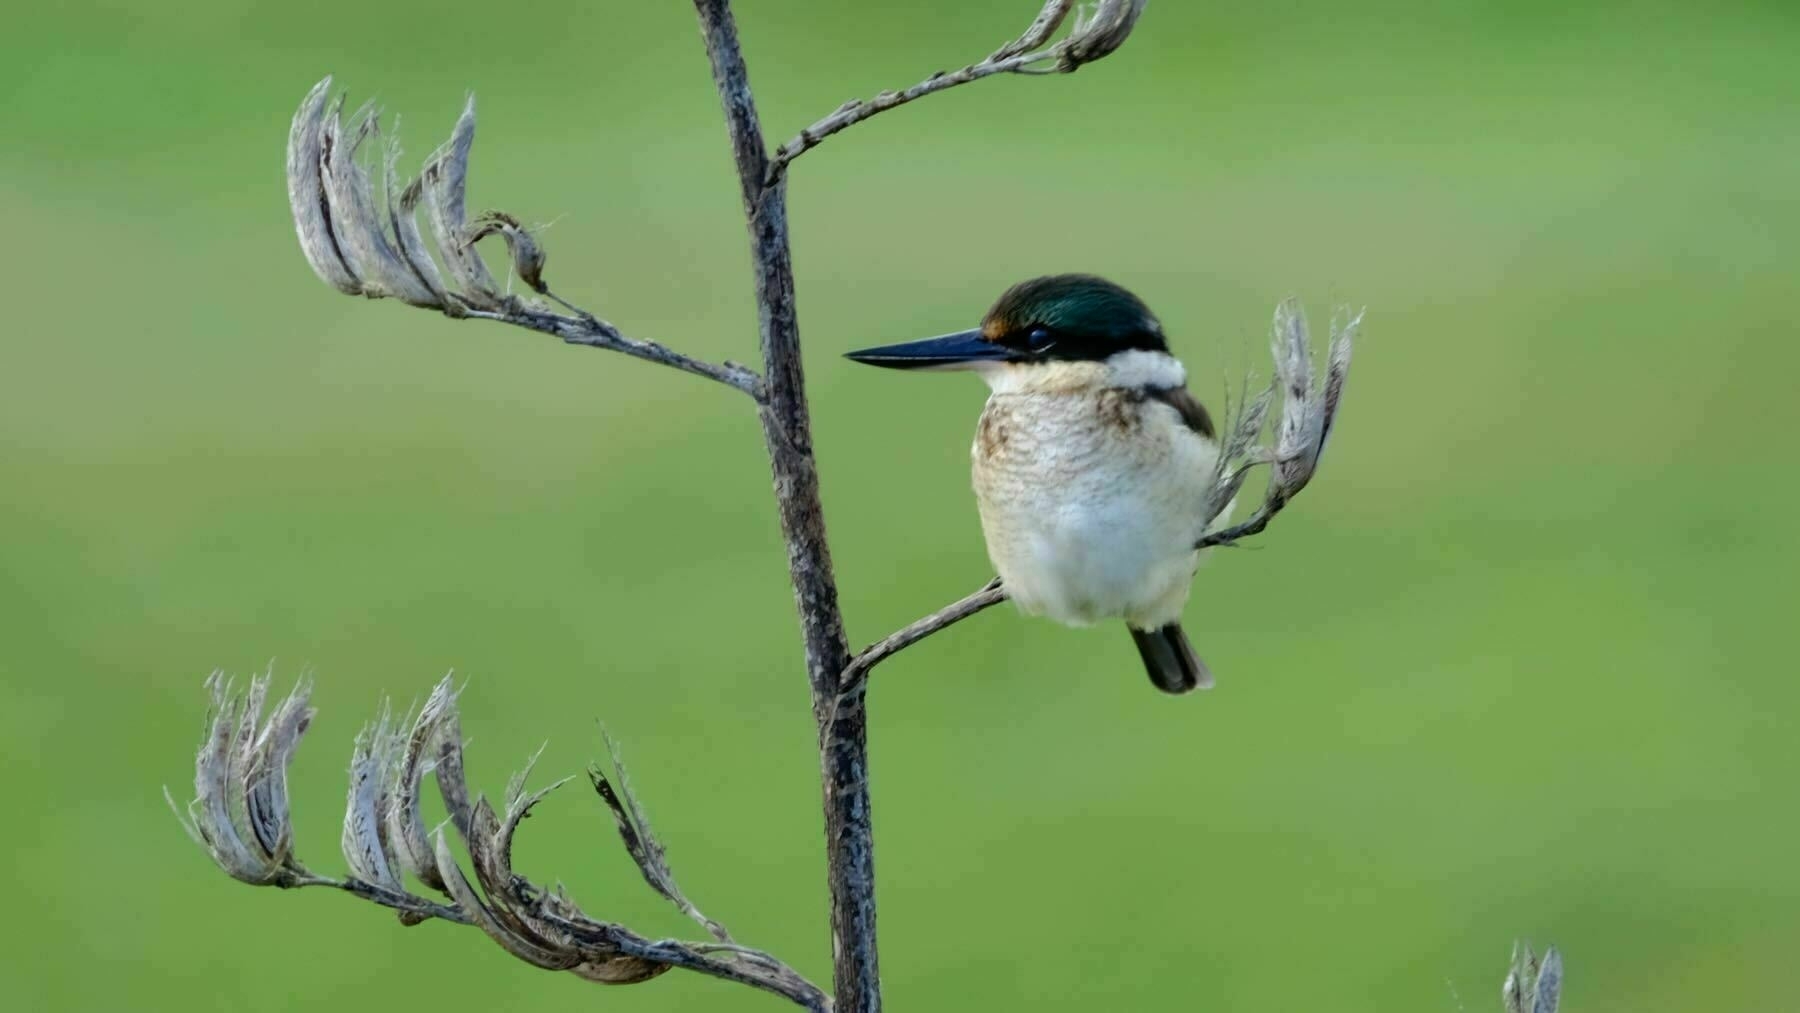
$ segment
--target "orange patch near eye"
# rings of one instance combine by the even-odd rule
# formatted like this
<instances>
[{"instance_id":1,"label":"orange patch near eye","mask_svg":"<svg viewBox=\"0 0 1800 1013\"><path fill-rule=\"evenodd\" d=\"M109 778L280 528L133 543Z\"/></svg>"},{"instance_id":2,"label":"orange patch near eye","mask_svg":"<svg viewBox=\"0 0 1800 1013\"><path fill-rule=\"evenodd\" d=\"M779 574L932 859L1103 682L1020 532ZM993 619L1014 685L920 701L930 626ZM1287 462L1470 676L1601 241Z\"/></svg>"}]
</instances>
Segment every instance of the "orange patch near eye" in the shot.
<instances>
[{"instance_id":1,"label":"orange patch near eye","mask_svg":"<svg viewBox=\"0 0 1800 1013\"><path fill-rule=\"evenodd\" d=\"M1009 328L1004 320L997 318L991 318L983 322L980 330L984 339L991 342L996 342L1008 332Z\"/></svg>"}]
</instances>

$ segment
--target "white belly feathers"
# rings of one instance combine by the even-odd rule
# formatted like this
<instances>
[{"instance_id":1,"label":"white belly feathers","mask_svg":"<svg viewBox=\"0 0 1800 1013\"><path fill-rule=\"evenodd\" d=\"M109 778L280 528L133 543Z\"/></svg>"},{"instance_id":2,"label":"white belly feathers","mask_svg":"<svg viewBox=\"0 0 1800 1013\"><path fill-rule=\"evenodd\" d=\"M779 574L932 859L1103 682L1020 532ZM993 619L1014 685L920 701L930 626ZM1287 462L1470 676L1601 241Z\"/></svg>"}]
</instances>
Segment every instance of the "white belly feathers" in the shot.
<instances>
[{"instance_id":1,"label":"white belly feathers","mask_svg":"<svg viewBox=\"0 0 1800 1013\"><path fill-rule=\"evenodd\" d=\"M1176 410L1133 389L1082 384L1006 384L989 382L996 388L982 414L973 450L973 480L990 557L1020 609L1073 625L1120 617L1141 629L1154 629L1179 619L1199 557L1191 546L1202 533L1200 515L1211 483L1217 452L1215 444L1187 427Z\"/></svg>"}]
</instances>

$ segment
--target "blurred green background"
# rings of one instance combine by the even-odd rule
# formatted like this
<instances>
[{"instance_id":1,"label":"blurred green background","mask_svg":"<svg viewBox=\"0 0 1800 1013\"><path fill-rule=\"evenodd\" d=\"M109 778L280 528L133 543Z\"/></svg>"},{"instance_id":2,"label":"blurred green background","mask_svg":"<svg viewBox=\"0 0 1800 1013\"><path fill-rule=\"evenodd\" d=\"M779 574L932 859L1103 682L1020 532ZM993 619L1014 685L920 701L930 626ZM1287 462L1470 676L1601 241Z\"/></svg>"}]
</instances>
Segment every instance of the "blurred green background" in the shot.
<instances>
[{"instance_id":1,"label":"blurred green background","mask_svg":"<svg viewBox=\"0 0 1800 1013\"><path fill-rule=\"evenodd\" d=\"M1264 361L1268 313L1284 294L1370 307L1344 417L1324 474L1258 547L1223 554L1201 573L1187 625L1221 679L1216 693L1172 701L1148 689L1122 631L1069 631L998 609L893 661L876 679L873 730L884 978L893 1010L1491 1010L1515 935L1565 949L1570 1011L1770 1010L1800 1005L1794 658L1794 403L1800 14L1793 5L1154 3L1124 51L1071 77L993 79L878 118L811 153L793 174L794 241L824 489L851 638L862 644L988 579L967 481L967 446L983 392L974 378L901 376L852 367L838 352L968 326L1006 283L1035 273L1089 269L1133 286L1160 312L1206 399ZM572 773L597 752L596 718L619 734L687 890L745 939L829 978L815 760L794 622L756 428L742 400L694 378L523 332L335 296L301 262L282 195L282 149L291 109L322 74L403 114L409 166L445 136L468 88L482 100L470 201L545 222L555 287L627 329L712 358L755 356L745 243L719 114L688 4L352 4L59 4L13 10L0 37L0 215L8 234L0 360L0 750L8 806L0 975L17 1010L775 1009L775 999L683 974L617 993L517 964L470 929L410 928L341 895L249 890L215 872L169 816L160 787L186 788L210 670L316 672L319 716L295 771L302 858L332 871L350 738L386 693L410 700L456 669L478 785L491 791L546 738L545 775ZM1029 20L1031 2L864 4L759 0L738 9L766 127L780 140L841 102L979 58ZM526 828L521 868L648 932L694 933L641 885L591 797L570 788Z\"/></svg>"}]
</instances>

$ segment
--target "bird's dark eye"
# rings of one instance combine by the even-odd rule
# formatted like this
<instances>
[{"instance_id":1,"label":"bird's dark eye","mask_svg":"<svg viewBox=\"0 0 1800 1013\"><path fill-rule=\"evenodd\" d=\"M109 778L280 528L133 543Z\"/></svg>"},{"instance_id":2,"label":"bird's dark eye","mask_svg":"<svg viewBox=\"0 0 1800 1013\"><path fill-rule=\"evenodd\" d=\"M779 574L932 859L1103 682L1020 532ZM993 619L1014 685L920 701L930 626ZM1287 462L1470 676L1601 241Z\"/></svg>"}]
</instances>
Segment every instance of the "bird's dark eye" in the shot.
<instances>
[{"instance_id":1,"label":"bird's dark eye","mask_svg":"<svg viewBox=\"0 0 1800 1013\"><path fill-rule=\"evenodd\" d=\"M1033 352L1043 352L1048 350L1056 344L1056 335L1049 328L1042 326L1035 326L1028 331L1026 337L1026 347Z\"/></svg>"}]
</instances>

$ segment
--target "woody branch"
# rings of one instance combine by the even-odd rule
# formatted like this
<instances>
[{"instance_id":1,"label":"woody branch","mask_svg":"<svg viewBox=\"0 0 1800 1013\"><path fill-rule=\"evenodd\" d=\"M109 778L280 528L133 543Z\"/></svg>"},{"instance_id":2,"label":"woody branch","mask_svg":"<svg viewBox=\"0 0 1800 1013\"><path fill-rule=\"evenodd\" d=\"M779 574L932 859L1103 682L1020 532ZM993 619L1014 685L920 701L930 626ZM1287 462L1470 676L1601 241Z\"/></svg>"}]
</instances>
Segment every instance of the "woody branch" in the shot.
<instances>
[{"instance_id":1,"label":"woody branch","mask_svg":"<svg viewBox=\"0 0 1800 1013\"><path fill-rule=\"evenodd\" d=\"M777 181L789 164L831 136L880 113L945 90L1003 73L1072 73L1082 65L1108 56L1127 40L1148 0L1101 0L1088 8L1071 0L1049 0L1024 33L984 59L951 72L940 71L901 91L887 90L867 100L851 100L804 129L777 149L768 169L769 182ZM1049 40L1072 12L1074 16L1070 34L1053 44Z\"/></svg>"},{"instance_id":2,"label":"woody branch","mask_svg":"<svg viewBox=\"0 0 1800 1013\"><path fill-rule=\"evenodd\" d=\"M262 886L333 888L396 911L403 926L434 920L478 927L512 955L542 969L565 971L602 985L644 982L676 967L759 988L821 1013L832 1009L829 998L797 972L765 952L738 944L720 923L702 914L677 886L664 852L625 776L616 748L612 749L612 776L596 765L589 776L647 884L708 931L707 942L651 939L585 913L561 887L547 890L514 871L512 841L523 819L567 778L533 792L525 790L535 757L511 779L498 809L467 785L456 693L446 677L416 714L395 719L387 708L357 736L340 846L351 875L340 878L314 872L299 859L287 788L288 769L314 716L304 682L263 717L270 679L255 677L241 693L217 673L207 682L213 698L205 740L196 758L194 800L176 812L191 835L221 869L241 882ZM423 786L428 775L437 782L451 829L427 830L423 817ZM451 848L452 832L467 855L469 873ZM435 900L414 892L413 882L441 896Z\"/></svg>"},{"instance_id":3,"label":"woody branch","mask_svg":"<svg viewBox=\"0 0 1800 1013\"><path fill-rule=\"evenodd\" d=\"M760 398L760 378L737 363L710 364L653 341L629 337L611 324L556 297L543 277L548 256L536 237L511 214L490 210L469 221L466 211L466 183L476 124L474 99L471 95L449 138L410 181L402 183L397 172L398 138L383 142L379 108L365 104L344 120L342 96L332 100L329 75L311 89L293 118L287 150L287 194L302 252L318 277L344 294L396 299L452 317L493 320L553 335L568 343L611 350L711 379ZM474 246L488 236L504 241L515 273L531 290L576 314L564 316L503 291ZM423 205L432 238L428 246L416 219ZM364 146L382 146L379 167L372 167Z\"/></svg>"},{"instance_id":4,"label":"woody branch","mask_svg":"<svg viewBox=\"0 0 1800 1013\"><path fill-rule=\"evenodd\" d=\"M634 337L554 293L545 277L547 253L534 233L509 212L466 213L466 187L476 122L471 98L447 141L410 181L397 175L398 145L382 138L379 111L365 105L346 120L326 78L310 91L293 120L287 155L288 197L303 254L318 277L344 294L393 299L453 316L506 323L703 376L747 394L758 404L797 607L821 753L836 997L830 998L769 955L737 945L676 889L634 800L598 775L595 783L649 884L708 928L711 944L648 940L582 914L560 891L545 892L510 871L511 833L544 792L525 795L521 778L507 791L505 816L467 794L448 688L443 685L401 744L385 718L360 739L343 842L353 875L340 880L310 872L293 857L286 813L285 768L311 714L299 692L258 731L263 683L238 700L215 683L217 717L196 763L196 798L187 818L190 830L225 871L246 882L285 886L330 886L399 911L406 924L432 919L477 925L526 962L611 983L642 981L674 966L750 984L810 1008L872 1013L881 1009L864 708L838 706L877 661L974 611L913 625L853 659L844 633L822 513L803 375L786 211L785 167L820 141L890 108L998 73L1064 73L1110 54L1127 40L1145 0L1102 0L1074 17L1064 39L1050 41L1076 4L1051 0L1022 35L976 65L931 77L912 88L841 107L771 154L765 142L728 0L694 0L702 34L724 111L751 244L763 369L700 360L653 341ZM477 893L455 862L445 834L429 839L416 818L418 785L432 766L481 891ZM475 247L490 236L504 243L512 272L531 293L520 297L501 287ZM445 897L437 901L408 891L408 875ZM989 588L983 607L1003 599L1004 590ZM418 225L423 210L431 239Z\"/></svg>"}]
</instances>

